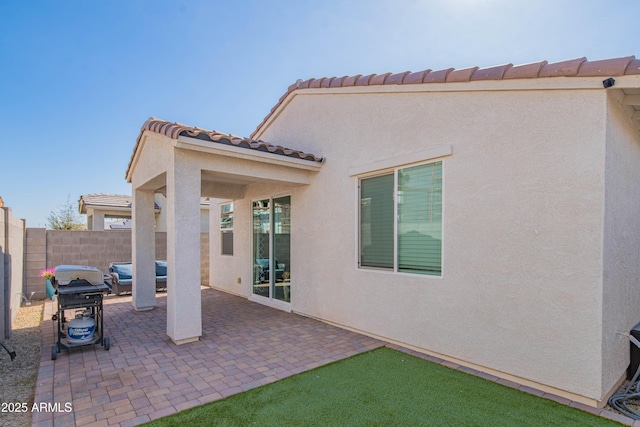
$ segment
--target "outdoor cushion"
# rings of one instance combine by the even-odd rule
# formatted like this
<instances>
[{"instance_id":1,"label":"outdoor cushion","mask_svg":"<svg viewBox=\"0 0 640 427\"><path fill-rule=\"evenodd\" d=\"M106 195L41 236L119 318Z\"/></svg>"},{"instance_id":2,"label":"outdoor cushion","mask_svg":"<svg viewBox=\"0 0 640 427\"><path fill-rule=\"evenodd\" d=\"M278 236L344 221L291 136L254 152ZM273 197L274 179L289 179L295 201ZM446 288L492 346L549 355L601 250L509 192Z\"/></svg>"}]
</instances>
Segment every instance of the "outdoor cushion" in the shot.
<instances>
[{"instance_id":1,"label":"outdoor cushion","mask_svg":"<svg viewBox=\"0 0 640 427\"><path fill-rule=\"evenodd\" d=\"M156 269L156 276L166 276L167 274L167 262L165 261L155 261Z\"/></svg>"},{"instance_id":2,"label":"outdoor cushion","mask_svg":"<svg viewBox=\"0 0 640 427\"><path fill-rule=\"evenodd\" d=\"M269 259L267 258L260 258L256 259L256 264L257 264L264 268L269 268Z\"/></svg>"},{"instance_id":3,"label":"outdoor cushion","mask_svg":"<svg viewBox=\"0 0 640 427\"><path fill-rule=\"evenodd\" d=\"M132 285L132 280L131 278L127 279L120 279L119 277L118 281L119 285Z\"/></svg>"},{"instance_id":4,"label":"outdoor cushion","mask_svg":"<svg viewBox=\"0 0 640 427\"><path fill-rule=\"evenodd\" d=\"M113 264L112 267L113 272L118 274L119 280L120 281L127 280L131 280L132 278L132 264Z\"/></svg>"}]
</instances>

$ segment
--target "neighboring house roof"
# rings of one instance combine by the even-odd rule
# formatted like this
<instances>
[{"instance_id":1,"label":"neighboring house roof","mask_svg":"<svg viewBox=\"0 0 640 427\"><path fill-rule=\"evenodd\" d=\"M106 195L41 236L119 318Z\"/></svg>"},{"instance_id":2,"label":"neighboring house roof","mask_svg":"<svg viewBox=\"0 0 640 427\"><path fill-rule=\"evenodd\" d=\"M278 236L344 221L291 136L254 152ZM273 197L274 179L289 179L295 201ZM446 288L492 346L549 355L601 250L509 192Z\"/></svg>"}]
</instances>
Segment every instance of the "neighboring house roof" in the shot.
<instances>
[{"instance_id":1,"label":"neighboring house roof","mask_svg":"<svg viewBox=\"0 0 640 427\"><path fill-rule=\"evenodd\" d=\"M323 158L310 153L306 153L301 151L267 143L263 141L233 135L186 125L174 122L170 122L151 117L142 126L127 169L127 177L130 170L144 132L149 131L177 140L179 136L186 136L213 143L228 145L290 157L316 162L322 162Z\"/></svg>"},{"instance_id":2,"label":"neighboring house roof","mask_svg":"<svg viewBox=\"0 0 640 427\"><path fill-rule=\"evenodd\" d=\"M132 197L128 195L104 194L91 194L80 196L79 203L79 212L86 215L88 207L94 208L98 207L117 208L128 209L131 207ZM155 209L158 209L157 204Z\"/></svg>"},{"instance_id":3,"label":"neighboring house roof","mask_svg":"<svg viewBox=\"0 0 640 427\"><path fill-rule=\"evenodd\" d=\"M79 211L82 215L87 213L87 208L106 208L127 210L131 208L133 199L131 195L121 195L100 193L98 194L81 195L79 201ZM201 206L207 206L210 204L209 199L203 197L201 200ZM160 210L160 206L154 202L155 210Z\"/></svg>"},{"instance_id":4,"label":"neighboring house roof","mask_svg":"<svg viewBox=\"0 0 640 427\"><path fill-rule=\"evenodd\" d=\"M511 63L487 68L472 67L458 70L451 68L433 71L429 69L416 72L407 71L394 74L390 73L334 77L312 78L304 81L300 80L291 85L251 135L252 138L256 136L261 128L271 117L289 95L296 90L346 87L353 86L398 85L432 83L448 83L487 80L531 79L536 78L559 77L591 77L595 76L610 77L640 74L640 59L631 56L603 60L589 61L585 57L552 63L545 61L515 66Z\"/></svg>"}]
</instances>

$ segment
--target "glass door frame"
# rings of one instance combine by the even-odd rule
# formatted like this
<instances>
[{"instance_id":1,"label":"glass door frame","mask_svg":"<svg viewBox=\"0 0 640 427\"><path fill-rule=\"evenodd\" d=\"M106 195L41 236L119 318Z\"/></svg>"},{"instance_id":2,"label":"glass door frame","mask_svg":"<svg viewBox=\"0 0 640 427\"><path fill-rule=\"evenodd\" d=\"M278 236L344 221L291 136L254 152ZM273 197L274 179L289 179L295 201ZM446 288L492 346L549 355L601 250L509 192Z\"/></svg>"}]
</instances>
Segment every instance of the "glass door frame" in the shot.
<instances>
[{"instance_id":1,"label":"glass door frame","mask_svg":"<svg viewBox=\"0 0 640 427\"><path fill-rule=\"evenodd\" d=\"M252 198L250 205L251 212L250 216L251 226L251 252L250 256L251 268L251 280L249 294L249 300L256 302L289 312L291 312L291 303L275 298L274 291L277 278L276 272L275 239L275 200L285 197L289 197L289 206L291 206L291 201L292 197L290 193L276 195ZM269 200L269 292L269 296L264 296L254 293L255 277L255 271L256 267L255 262L256 240L254 234L254 203ZM288 251L291 252L290 246Z\"/></svg>"}]
</instances>

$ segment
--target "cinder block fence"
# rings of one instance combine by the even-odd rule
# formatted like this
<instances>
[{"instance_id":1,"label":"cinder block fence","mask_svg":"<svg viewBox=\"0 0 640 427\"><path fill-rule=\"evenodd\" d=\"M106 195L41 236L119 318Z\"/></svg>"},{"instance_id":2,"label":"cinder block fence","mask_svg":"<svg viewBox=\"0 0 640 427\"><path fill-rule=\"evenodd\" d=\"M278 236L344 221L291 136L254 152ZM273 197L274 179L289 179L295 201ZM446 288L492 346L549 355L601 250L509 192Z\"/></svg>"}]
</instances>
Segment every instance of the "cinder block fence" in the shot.
<instances>
[{"instance_id":1,"label":"cinder block fence","mask_svg":"<svg viewBox=\"0 0 640 427\"><path fill-rule=\"evenodd\" d=\"M132 230L71 231L47 230L43 228L26 228L24 220L14 217L9 208L0 208L0 341L10 337L12 323L21 304L22 296L26 298L41 299L46 297L45 279L39 277L40 271L64 264L94 266L107 274L110 262L132 261ZM201 283L206 286L209 282L209 233L201 233ZM167 232L156 232L155 259L167 260Z\"/></svg>"},{"instance_id":2,"label":"cinder block fence","mask_svg":"<svg viewBox=\"0 0 640 427\"><path fill-rule=\"evenodd\" d=\"M47 230L43 228L26 228L24 289L26 296L35 291L34 298L45 298L44 280L39 275L41 270L64 264L93 266L107 274L110 262L132 261L132 237L131 230L77 231ZM203 285L208 285L209 269L209 239L208 233L201 233L201 280ZM156 252L155 258L164 261L167 257L167 232L156 232L155 248Z\"/></svg>"}]
</instances>

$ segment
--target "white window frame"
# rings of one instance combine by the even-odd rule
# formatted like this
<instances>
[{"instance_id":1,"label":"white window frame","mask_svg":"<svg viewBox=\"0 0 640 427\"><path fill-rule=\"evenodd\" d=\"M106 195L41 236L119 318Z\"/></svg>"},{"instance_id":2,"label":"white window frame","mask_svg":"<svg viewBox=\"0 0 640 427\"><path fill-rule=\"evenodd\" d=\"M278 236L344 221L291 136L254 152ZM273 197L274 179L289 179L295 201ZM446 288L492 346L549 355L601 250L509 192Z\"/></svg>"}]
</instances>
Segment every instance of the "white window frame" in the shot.
<instances>
[{"instance_id":1,"label":"white window frame","mask_svg":"<svg viewBox=\"0 0 640 427\"><path fill-rule=\"evenodd\" d=\"M445 163L443 156L451 155L451 145L443 149L434 150L434 157L415 162L399 164L389 167L393 163L393 159L390 159L385 162L386 169L380 169L366 173L361 173L364 168L356 168L352 170L352 175L357 174L356 197L356 203L357 207L356 212L356 269L360 271L373 272L379 272L384 274L405 275L413 277L420 277L428 279L442 279L444 270L444 246L445 190ZM441 231L442 235L442 242L440 268L440 275L415 273L398 271L398 174L399 170L432 163L441 162L443 180L442 185L442 227ZM393 254L393 268L363 266L360 264L361 260L361 184L362 180L372 178L393 174L394 185L393 190L394 213L393 236L394 241ZM408 157L402 157L404 161Z\"/></svg>"},{"instance_id":2,"label":"white window frame","mask_svg":"<svg viewBox=\"0 0 640 427\"><path fill-rule=\"evenodd\" d=\"M253 292L253 285L254 279L253 274L253 259L255 251L253 235L252 234L251 243L251 250L250 255L252 268L248 300L287 312L292 312L292 303L276 299L271 296L271 289L269 297L258 295ZM270 267L270 271L275 272L275 256L272 252L274 241L274 234L273 213L272 211L274 200L280 198L289 196L293 201L293 196L291 192L285 192L261 197L251 198L250 209L253 211L253 202L264 200L269 200L270 208L270 230L269 241L270 259L269 263ZM249 228L253 234L253 212L249 216L250 223Z\"/></svg>"},{"instance_id":3,"label":"white window frame","mask_svg":"<svg viewBox=\"0 0 640 427\"><path fill-rule=\"evenodd\" d=\"M235 249L234 240L235 239L234 232L234 227L233 222L231 228L223 228L222 223L222 212L223 206L231 205L231 211L229 212L234 212L234 202L226 202L219 205L219 221L218 225L220 232L220 252L221 256L234 256ZM230 233L232 237L232 249L230 254L224 252L224 241L223 234L227 234ZM234 218L232 221L236 219Z\"/></svg>"}]
</instances>

